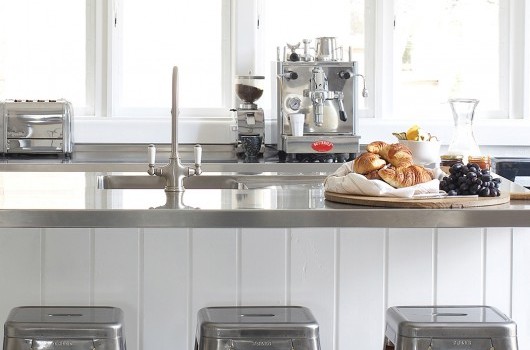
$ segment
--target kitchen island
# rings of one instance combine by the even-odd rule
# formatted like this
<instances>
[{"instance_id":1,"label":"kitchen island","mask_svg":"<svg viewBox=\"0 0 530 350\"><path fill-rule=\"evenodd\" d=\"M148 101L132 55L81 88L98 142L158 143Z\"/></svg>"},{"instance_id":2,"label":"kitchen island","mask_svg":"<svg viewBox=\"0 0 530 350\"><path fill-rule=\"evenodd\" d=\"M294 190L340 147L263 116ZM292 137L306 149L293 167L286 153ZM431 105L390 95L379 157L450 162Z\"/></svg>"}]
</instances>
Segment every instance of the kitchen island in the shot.
<instances>
[{"instance_id":1,"label":"kitchen island","mask_svg":"<svg viewBox=\"0 0 530 350\"><path fill-rule=\"evenodd\" d=\"M530 200L514 201L498 206L463 209L396 209L353 206L325 201L321 182L255 184L249 182L231 189L187 189L182 197L169 195L160 189L99 189L97 180L106 173L104 164L80 165L4 164L0 178L0 273L3 291L0 306L0 319L5 319L11 307L23 305L114 305L125 310L125 328L129 350L169 347L193 350L197 310L203 307L218 305L303 305L311 309L320 325L322 349L336 350L356 344L359 348L378 350L382 347L385 311L388 306L419 304L485 304L495 306L513 318L518 323L520 348L530 345L530 303L527 296L530 292L530 278L527 271L530 259L526 251L530 245ZM249 165L205 164L205 177L226 171L261 172L260 165ZM283 164L266 166L271 179L283 173L310 174L310 170ZM143 164L131 164L124 175L142 171ZM327 171L308 164L315 174L324 177ZM516 185L512 190L525 191Z\"/></svg>"},{"instance_id":2,"label":"kitchen island","mask_svg":"<svg viewBox=\"0 0 530 350\"><path fill-rule=\"evenodd\" d=\"M0 227L180 227L184 228L221 227L275 228L282 227L419 227L440 228L463 227L530 227L530 200L519 200L499 205L460 209L408 209L380 208L331 202L324 199L323 175L299 175L288 181L277 172L266 172L269 182L263 182L264 175L260 175L261 182L252 181L253 175L245 176L240 188L220 189L189 189L182 193L167 193L160 189L98 189L98 180L107 173L93 172L56 172L5 172L0 175L3 190L0 217ZM526 193L524 188L505 180L503 184L503 191ZM215 173L204 173L198 180L208 180L219 175Z\"/></svg>"}]
</instances>

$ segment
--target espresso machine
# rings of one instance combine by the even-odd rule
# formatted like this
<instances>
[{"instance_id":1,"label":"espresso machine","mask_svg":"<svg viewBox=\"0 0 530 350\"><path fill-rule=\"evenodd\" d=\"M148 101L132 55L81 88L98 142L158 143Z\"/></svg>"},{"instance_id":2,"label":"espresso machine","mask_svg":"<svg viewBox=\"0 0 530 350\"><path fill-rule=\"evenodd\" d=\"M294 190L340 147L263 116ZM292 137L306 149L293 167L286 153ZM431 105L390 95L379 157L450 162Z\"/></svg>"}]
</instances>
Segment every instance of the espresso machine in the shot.
<instances>
[{"instance_id":1,"label":"espresso machine","mask_svg":"<svg viewBox=\"0 0 530 350\"><path fill-rule=\"evenodd\" d=\"M235 93L239 100L239 104L238 108L231 110L236 113L238 129L238 145L236 151L238 153L244 153L248 156L256 157L264 152L264 147L265 137L264 132L265 128L264 121L264 113L262 108L259 108L255 102L260 99L263 93L264 76L249 75L245 76L235 76Z\"/></svg>"},{"instance_id":2,"label":"espresso machine","mask_svg":"<svg viewBox=\"0 0 530 350\"><path fill-rule=\"evenodd\" d=\"M357 79L360 75L357 71L358 67L357 62L342 60L342 48L337 48L334 37L316 38L316 47L310 47L311 40L303 39L303 48L298 44L292 45L288 44L281 58L279 47L276 66L277 86L276 108L278 119L278 146L280 161L289 158L296 159L305 154L335 156L332 160L328 157L325 161L344 161L353 158L359 151L357 100ZM290 118L292 114L304 114L303 135L293 135ZM366 95L365 87L362 96Z\"/></svg>"}]
</instances>

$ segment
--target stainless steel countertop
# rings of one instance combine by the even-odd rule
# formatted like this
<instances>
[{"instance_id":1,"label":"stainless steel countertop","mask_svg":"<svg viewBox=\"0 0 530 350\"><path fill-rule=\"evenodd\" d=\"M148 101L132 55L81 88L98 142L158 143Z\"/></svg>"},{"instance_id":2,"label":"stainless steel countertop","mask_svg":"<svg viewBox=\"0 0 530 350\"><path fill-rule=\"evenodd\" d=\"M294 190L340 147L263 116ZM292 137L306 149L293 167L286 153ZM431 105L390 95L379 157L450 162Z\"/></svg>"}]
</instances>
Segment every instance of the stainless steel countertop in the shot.
<instances>
[{"instance_id":1,"label":"stainless steel countertop","mask_svg":"<svg viewBox=\"0 0 530 350\"><path fill-rule=\"evenodd\" d=\"M76 144L72 159L42 158L29 158L19 157L0 160L0 227L287 227L530 227L530 200L520 200L497 206L463 209L398 209L348 205L325 201L322 183L271 186L257 189L187 189L180 198L168 195L162 190L102 190L97 188L97 176L109 173L146 173L147 144L88 144L82 145ZM325 175L331 173L341 165L336 163L274 163L274 154L265 156L259 163L238 163L233 145L206 145L204 171L241 174L276 173ZM157 163L166 163L169 152L169 145L158 145ZM192 145L182 145L179 149L183 162L192 162ZM523 187L513 184L505 191L527 191Z\"/></svg>"},{"instance_id":2,"label":"stainless steel countertop","mask_svg":"<svg viewBox=\"0 0 530 350\"><path fill-rule=\"evenodd\" d=\"M33 156L15 155L0 159L0 171L11 172L38 171L43 172L54 172L58 171L67 172L147 172L147 144L76 144L71 158L67 159L55 156ZM341 165L337 163L278 163L277 158L277 153L274 148L268 147L263 157L256 163L246 163L236 154L234 145L216 145L203 145L203 171L210 172L241 172L246 173L277 172L303 173L314 172L332 172ZM170 144L157 144L156 164L167 164L170 153ZM179 145L179 152L182 162L192 164L194 160L192 144Z\"/></svg>"},{"instance_id":3,"label":"stainless steel countertop","mask_svg":"<svg viewBox=\"0 0 530 350\"><path fill-rule=\"evenodd\" d=\"M464 209L401 209L379 208L341 204L325 201L322 184L282 185L256 189L187 189L181 197L168 196L163 190L97 190L97 178L100 172L15 172L0 172L0 227L226 227L429 227L530 227L530 200L517 201L495 206ZM522 187L512 184L512 191L526 191Z\"/></svg>"}]
</instances>

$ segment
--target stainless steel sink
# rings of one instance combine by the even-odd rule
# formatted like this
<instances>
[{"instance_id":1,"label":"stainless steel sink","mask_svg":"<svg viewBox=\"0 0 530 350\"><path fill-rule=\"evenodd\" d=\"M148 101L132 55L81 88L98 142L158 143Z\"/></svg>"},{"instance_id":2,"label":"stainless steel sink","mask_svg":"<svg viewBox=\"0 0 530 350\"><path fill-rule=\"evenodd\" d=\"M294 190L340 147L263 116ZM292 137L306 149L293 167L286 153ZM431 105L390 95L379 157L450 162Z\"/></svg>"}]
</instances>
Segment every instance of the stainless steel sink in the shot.
<instances>
[{"instance_id":1,"label":"stainless steel sink","mask_svg":"<svg viewBox=\"0 0 530 350\"><path fill-rule=\"evenodd\" d=\"M98 189L163 189L165 186L165 179L159 176L137 175L104 175L98 177ZM215 175L211 176L195 176L184 178L184 187L190 189L235 189L239 188L239 184L232 176L220 175Z\"/></svg>"},{"instance_id":2,"label":"stainless steel sink","mask_svg":"<svg viewBox=\"0 0 530 350\"><path fill-rule=\"evenodd\" d=\"M265 175L261 174L257 175L243 175L239 174L235 175L213 175L203 174L203 175L184 178L184 187L187 189L244 189L284 187L285 186L312 186L322 184L325 177L324 175ZM158 176L138 175L102 175L97 178L98 189L163 189L165 185L164 179Z\"/></svg>"}]
</instances>

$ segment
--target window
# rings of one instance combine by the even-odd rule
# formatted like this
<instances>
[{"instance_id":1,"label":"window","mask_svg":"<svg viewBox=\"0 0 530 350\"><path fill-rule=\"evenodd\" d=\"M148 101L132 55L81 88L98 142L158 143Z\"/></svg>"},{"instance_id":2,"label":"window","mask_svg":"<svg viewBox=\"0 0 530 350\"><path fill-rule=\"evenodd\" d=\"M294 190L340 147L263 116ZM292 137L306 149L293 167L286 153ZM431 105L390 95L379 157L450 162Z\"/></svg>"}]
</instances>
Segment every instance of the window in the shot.
<instances>
[{"instance_id":1,"label":"window","mask_svg":"<svg viewBox=\"0 0 530 350\"><path fill-rule=\"evenodd\" d=\"M267 79L272 75L271 62L277 61L277 48L279 47L282 56L287 43L292 44L301 43L304 38L312 40L311 46L314 47L315 38L328 36L337 37L337 45L342 48L343 59L348 61L350 48L352 53L351 60L359 62L359 73L363 74L373 68L370 64L366 65L366 53L371 54L371 47L366 51L366 18L370 18L370 14L364 8L370 4L365 4L365 0L329 0L323 7L321 1L311 0L291 0L287 1L275 0L262 0L259 7L260 33L260 40L258 60L258 66L264 72L256 72L260 75L265 75ZM265 91L261 103L270 108L271 98L276 94ZM360 108L365 108L365 102L364 98L359 98Z\"/></svg>"},{"instance_id":2,"label":"window","mask_svg":"<svg viewBox=\"0 0 530 350\"><path fill-rule=\"evenodd\" d=\"M77 108L85 109L89 102L87 83L90 84L87 74L86 5L84 1L59 0L22 0L10 1L2 0L0 4L0 12L2 16L0 23L0 100L17 98L46 99L65 98L73 102Z\"/></svg>"},{"instance_id":3,"label":"window","mask_svg":"<svg viewBox=\"0 0 530 350\"><path fill-rule=\"evenodd\" d=\"M230 36L230 0L177 1L167 0L153 0L148 3L138 0L116 0L102 3L94 0L77 1L65 0L2 0L0 4L0 12L3 16L0 27L0 100L15 98L43 99L64 98L73 103L76 115L114 116L119 115L168 116L171 105L171 72L174 65L180 66L179 97L181 112L201 110L201 114L228 112L230 104Z\"/></svg>"},{"instance_id":4,"label":"window","mask_svg":"<svg viewBox=\"0 0 530 350\"><path fill-rule=\"evenodd\" d=\"M501 92L506 85L508 63L502 60L506 57L505 51L508 47L505 42L501 42L502 19L505 18L505 8L501 8L499 0L434 0L430 1L414 0L395 0L394 59L394 116L400 118L410 118L414 119L429 118L450 113L446 103L450 97L479 98L481 115L504 116L508 114L506 101L507 95Z\"/></svg>"},{"instance_id":5,"label":"window","mask_svg":"<svg viewBox=\"0 0 530 350\"><path fill-rule=\"evenodd\" d=\"M0 6L0 98L65 98L73 102L76 116L169 116L172 65L180 66L180 104L183 115L226 116L234 103L232 81L234 73L245 74L252 68L253 74L266 76L269 88L278 47L321 36L336 36L346 59L351 46L352 59L359 62L359 73L365 74L369 98L358 96L360 116L383 120L414 120L446 118L450 112L446 102L449 97L466 97L480 99L477 114L480 118L530 118L528 98L530 83L529 45L528 1L489 0L329 0L325 5L315 0L211 0L189 1L155 0L148 2L137 0L112 0L103 2L95 0L1 0ZM274 91L267 89L258 104L265 109L267 120L276 118L271 110Z\"/></svg>"},{"instance_id":6,"label":"window","mask_svg":"<svg viewBox=\"0 0 530 350\"><path fill-rule=\"evenodd\" d=\"M119 34L119 53L113 66L118 78L117 94L115 104L117 114L134 114L136 110L163 110L162 114L166 115L171 103L171 74L173 65L179 66L179 100L181 109L229 109L230 91L225 88L230 85L230 45L229 8L226 1L212 0L190 1L153 0L148 3L142 0L124 0L119 2L118 13L115 29Z\"/></svg>"}]
</instances>

